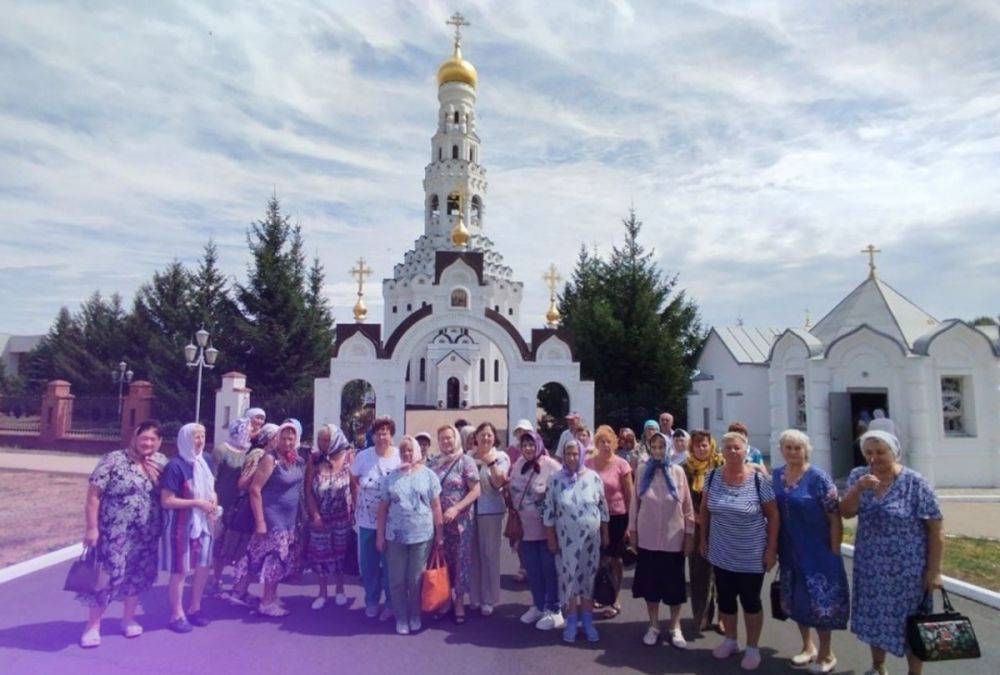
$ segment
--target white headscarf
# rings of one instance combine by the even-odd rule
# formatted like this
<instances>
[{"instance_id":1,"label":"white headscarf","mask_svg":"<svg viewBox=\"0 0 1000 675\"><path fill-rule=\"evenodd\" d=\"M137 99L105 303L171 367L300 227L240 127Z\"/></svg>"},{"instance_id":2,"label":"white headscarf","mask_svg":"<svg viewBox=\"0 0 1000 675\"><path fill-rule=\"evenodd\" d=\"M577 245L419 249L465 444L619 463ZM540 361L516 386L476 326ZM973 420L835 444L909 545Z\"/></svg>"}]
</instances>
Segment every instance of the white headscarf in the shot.
<instances>
[{"instance_id":1,"label":"white headscarf","mask_svg":"<svg viewBox=\"0 0 1000 675\"><path fill-rule=\"evenodd\" d=\"M194 437L196 429L205 427L196 423L188 423L179 430L177 438L177 444L179 456L188 463L193 465L193 477L192 486L195 499L210 499L214 494L214 477L204 457L204 446L199 450L195 450ZM197 538L202 534L211 532L207 514L199 508L193 508L189 534L190 538Z\"/></svg>"},{"instance_id":2,"label":"white headscarf","mask_svg":"<svg viewBox=\"0 0 1000 675\"><path fill-rule=\"evenodd\" d=\"M880 430L869 430L860 437L860 445L863 451L866 440L875 439L881 441L889 447L898 461L901 457L901 447L899 441L896 436L886 431Z\"/></svg>"},{"instance_id":3,"label":"white headscarf","mask_svg":"<svg viewBox=\"0 0 1000 675\"><path fill-rule=\"evenodd\" d=\"M876 430L886 432L896 437L896 430L894 422L889 418L886 415L883 409L879 408L874 411L873 418L868 424L868 429L874 431Z\"/></svg>"}]
</instances>

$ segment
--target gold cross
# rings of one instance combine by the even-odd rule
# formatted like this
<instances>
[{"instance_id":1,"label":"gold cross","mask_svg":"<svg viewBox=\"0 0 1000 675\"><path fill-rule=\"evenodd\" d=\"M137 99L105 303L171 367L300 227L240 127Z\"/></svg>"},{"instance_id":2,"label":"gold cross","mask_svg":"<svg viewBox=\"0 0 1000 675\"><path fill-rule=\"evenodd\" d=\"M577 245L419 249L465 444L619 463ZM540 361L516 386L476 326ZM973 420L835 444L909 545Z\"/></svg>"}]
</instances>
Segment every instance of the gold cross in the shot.
<instances>
[{"instance_id":1,"label":"gold cross","mask_svg":"<svg viewBox=\"0 0 1000 675\"><path fill-rule=\"evenodd\" d=\"M446 25L453 25L455 28L455 45L460 47L461 41L461 27L471 25L460 12L455 12L446 23Z\"/></svg>"},{"instance_id":2,"label":"gold cross","mask_svg":"<svg viewBox=\"0 0 1000 675\"><path fill-rule=\"evenodd\" d=\"M881 252L881 250L876 248L871 244L870 244L860 252L865 253L869 256L869 278L875 278L876 265L875 264L875 254Z\"/></svg>"},{"instance_id":3,"label":"gold cross","mask_svg":"<svg viewBox=\"0 0 1000 675\"><path fill-rule=\"evenodd\" d=\"M366 265L363 257L360 257L357 262L357 266L348 272L358 280L358 291L357 293L359 297L363 294L363 285L365 277L372 275L372 269Z\"/></svg>"},{"instance_id":4,"label":"gold cross","mask_svg":"<svg viewBox=\"0 0 1000 675\"><path fill-rule=\"evenodd\" d=\"M550 292L550 298L554 298L557 284L562 281L562 277L558 274L556 266L552 263L547 272L543 277L543 279L548 285Z\"/></svg>"}]
</instances>

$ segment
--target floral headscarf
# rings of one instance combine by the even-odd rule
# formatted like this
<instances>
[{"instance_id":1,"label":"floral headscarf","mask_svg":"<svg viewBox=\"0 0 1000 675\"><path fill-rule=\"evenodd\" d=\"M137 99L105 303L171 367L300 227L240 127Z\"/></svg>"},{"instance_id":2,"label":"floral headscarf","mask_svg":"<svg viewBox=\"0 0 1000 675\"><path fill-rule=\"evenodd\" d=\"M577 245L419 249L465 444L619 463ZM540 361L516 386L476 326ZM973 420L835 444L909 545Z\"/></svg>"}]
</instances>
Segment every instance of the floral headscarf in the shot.
<instances>
[{"instance_id":1,"label":"floral headscarf","mask_svg":"<svg viewBox=\"0 0 1000 675\"><path fill-rule=\"evenodd\" d=\"M250 417L248 416L236 420L230 424L228 431L229 435L226 443L233 448L239 450L245 450L249 449L251 444L250 437Z\"/></svg>"}]
</instances>

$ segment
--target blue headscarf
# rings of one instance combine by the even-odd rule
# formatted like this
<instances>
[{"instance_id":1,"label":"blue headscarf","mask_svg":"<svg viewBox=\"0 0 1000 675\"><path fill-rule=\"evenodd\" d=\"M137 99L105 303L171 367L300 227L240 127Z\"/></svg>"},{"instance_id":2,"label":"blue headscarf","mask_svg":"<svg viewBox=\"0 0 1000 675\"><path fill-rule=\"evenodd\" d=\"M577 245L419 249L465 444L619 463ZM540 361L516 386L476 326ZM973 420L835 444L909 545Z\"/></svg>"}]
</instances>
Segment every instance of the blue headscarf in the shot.
<instances>
[{"instance_id":1,"label":"blue headscarf","mask_svg":"<svg viewBox=\"0 0 1000 675\"><path fill-rule=\"evenodd\" d=\"M669 471L669 461L666 456L661 460L654 459L650 456L645 465L645 470L640 478L639 489L639 497L642 497L650 487L655 477L657 470L661 470L671 495L675 500L678 499L677 490ZM650 442L654 437L660 437L668 450L670 446L670 442L664 434L658 432L650 438Z\"/></svg>"}]
</instances>

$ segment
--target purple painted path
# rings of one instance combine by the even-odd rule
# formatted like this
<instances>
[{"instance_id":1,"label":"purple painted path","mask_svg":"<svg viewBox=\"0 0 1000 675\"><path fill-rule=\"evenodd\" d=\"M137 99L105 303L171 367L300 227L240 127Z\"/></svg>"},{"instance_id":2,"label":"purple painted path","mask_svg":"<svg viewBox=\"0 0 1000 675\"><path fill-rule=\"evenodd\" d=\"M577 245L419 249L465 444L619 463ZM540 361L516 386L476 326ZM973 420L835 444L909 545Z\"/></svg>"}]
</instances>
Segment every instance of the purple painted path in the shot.
<instances>
[{"instance_id":1,"label":"purple painted path","mask_svg":"<svg viewBox=\"0 0 1000 675\"><path fill-rule=\"evenodd\" d=\"M421 634L403 637L394 635L392 623L367 620L356 606L341 609L331 604L319 612L309 609L316 587L308 585L284 585L285 601L294 613L282 620L265 620L249 617L246 611L212 600L204 607L214 623L184 636L166 630L167 607L164 580L143 598L145 635L128 641L117 631L121 605L113 605L102 627L103 646L91 651L77 647L85 610L60 589L68 562L0 585L0 671L3 675L118 674L152 673L229 675L294 672L311 673L476 673L590 673L613 669L651 673L740 673L737 658L718 664L709 653L720 639L715 633L694 639L690 621L683 622L690 649L683 653L668 646L646 647L640 642L645 629L645 607L626 590L622 595L623 614L612 621L599 622L603 640L596 645L563 645L557 632L544 633L517 621L529 598L526 588L505 575L502 603L492 618L473 617L463 626L427 620ZM958 598L958 609L971 616L985 652L984 659L927 666L925 673L1000 674L1000 612ZM790 673L788 660L800 647L795 626L767 619L762 641L763 673ZM844 631L834 637L834 648L841 662L836 672L863 672L869 665L867 648ZM890 658L890 673L905 673L905 662ZM508 553L503 564L505 573L514 572L515 561ZM357 597L360 589L349 586L348 595Z\"/></svg>"}]
</instances>

